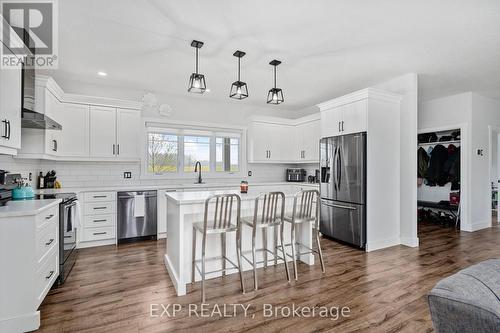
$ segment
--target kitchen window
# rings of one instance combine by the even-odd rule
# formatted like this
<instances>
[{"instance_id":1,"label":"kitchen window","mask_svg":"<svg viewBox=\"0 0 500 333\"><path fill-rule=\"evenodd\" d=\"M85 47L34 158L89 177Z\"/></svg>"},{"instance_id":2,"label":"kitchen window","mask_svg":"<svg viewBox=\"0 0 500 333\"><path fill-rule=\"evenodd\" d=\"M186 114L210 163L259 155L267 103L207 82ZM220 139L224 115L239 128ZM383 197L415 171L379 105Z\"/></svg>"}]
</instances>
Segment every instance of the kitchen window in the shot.
<instances>
[{"instance_id":1,"label":"kitchen window","mask_svg":"<svg viewBox=\"0 0 500 333\"><path fill-rule=\"evenodd\" d=\"M225 177L231 175L237 177L241 176L241 168L244 151L242 151L242 130L230 129L215 129L211 130L196 128L173 127L165 128L159 127L155 122L154 126L149 126L146 122L147 144L147 154L143 173L145 177L174 178L182 177L188 178L193 176L196 162L201 162L203 175L209 178Z\"/></svg>"},{"instance_id":2,"label":"kitchen window","mask_svg":"<svg viewBox=\"0 0 500 333\"><path fill-rule=\"evenodd\" d=\"M178 136L164 133L149 132L148 135L148 146L147 167L148 173L159 174L157 173L178 172Z\"/></svg>"}]
</instances>

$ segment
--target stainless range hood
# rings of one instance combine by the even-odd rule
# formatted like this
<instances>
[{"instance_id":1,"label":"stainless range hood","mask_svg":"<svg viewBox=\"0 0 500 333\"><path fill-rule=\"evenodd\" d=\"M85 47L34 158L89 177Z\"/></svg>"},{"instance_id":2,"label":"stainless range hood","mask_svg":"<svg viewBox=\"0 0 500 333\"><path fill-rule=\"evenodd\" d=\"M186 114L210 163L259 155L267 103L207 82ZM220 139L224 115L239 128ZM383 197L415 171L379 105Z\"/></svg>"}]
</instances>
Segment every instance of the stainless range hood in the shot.
<instances>
[{"instance_id":1,"label":"stainless range hood","mask_svg":"<svg viewBox=\"0 0 500 333\"><path fill-rule=\"evenodd\" d=\"M58 123L49 117L45 115L31 110L24 109L22 110L21 127L24 128L42 129L55 130L62 130L62 126Z\"/></svg>"}]
</instances>

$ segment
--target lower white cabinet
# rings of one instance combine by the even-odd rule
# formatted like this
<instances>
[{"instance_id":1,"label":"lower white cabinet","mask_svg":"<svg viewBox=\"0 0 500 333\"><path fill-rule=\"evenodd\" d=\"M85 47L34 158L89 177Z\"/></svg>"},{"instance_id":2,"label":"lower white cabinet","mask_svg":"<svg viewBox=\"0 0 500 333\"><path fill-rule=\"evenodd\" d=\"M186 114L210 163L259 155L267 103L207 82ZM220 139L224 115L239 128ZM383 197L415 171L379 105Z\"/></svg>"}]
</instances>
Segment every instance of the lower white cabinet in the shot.
<instances>
[{"instance_id":1,"label":"lower white cabinet","mask_svg":"<svg viewBox=\"0 0 500 333\"><path fill-rule=\"evenodd\" d=\"M0 332L19 332L32 331L38 329L40 325L40 314L38 310L40 305L59 275L59 204L57 200L45 207L36 211L32 210L26 215L15 214L11 216L7 213L0 218L0 266L2 270L0 276Z\"/></svg>"},{"instance_id":2,"label":"lower white cabinet","mask_svg":"<svg viewBox=\"0 0 500 333\"><path fill-rule=\"evenodd\" d=\"M78 237L80 237L78 247L87 247L103 245L116 244L116 219L117 215L116 208L116 192L106 191L108 192L87 192L82 194L83 202L82 209L83 219L83 228Z\"/></svg>"}]
</instances>

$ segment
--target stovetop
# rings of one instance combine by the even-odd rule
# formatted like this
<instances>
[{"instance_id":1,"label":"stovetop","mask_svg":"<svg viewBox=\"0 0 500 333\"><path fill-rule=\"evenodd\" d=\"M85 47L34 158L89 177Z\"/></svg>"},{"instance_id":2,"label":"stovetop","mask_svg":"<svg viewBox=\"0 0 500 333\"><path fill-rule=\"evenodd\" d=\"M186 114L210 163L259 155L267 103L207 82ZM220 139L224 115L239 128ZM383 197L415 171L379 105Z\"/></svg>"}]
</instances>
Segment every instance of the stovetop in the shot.
<instances>
[{"instance_id":1,"label":"stovetop","mask_svg":"<svg viewBox=\"0 0 500 333\"><path fill-rule=\"evenodd\" d=\"M38 194L33 197L34 198L25 199L21 199L15 200L15 201L26 200L33 200L56 199L62 199L62 203L64 203L70 201L75 200L77 197L75 193L68 192L68 193L46 194ZM12 201L14 201L14 199L12 199L10 190L0 190L0 206L5 206L7 202Z\"/></svg>"}]
</instances>

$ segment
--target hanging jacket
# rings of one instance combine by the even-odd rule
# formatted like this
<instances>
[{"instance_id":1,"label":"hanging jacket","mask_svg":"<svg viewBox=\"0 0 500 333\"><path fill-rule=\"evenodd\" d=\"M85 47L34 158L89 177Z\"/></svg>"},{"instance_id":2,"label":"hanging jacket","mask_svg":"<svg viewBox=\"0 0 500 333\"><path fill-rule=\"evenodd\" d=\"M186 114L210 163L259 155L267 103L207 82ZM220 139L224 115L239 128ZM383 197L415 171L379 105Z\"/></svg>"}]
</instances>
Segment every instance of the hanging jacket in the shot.
<instances>
[{"instance_id":1,"label":"hanging jacket","mask_svg":"<svg viewBox=\"0 0 500 333\"><path fill-rule=\"evenodd\" d=\"M446 162L444 167L447 174L447 180L452 183L452 189L459 188L460 176L460 148L453 145L448 146L448 158Z\"/></svg>"},{"instance_id":2,"label":"hanging jacket","mask_svg":"<svg viewBox=\"0 0 500 333\"><path fill-rule=\"evenodd\" d=\"M424 148L420 147L418 150L417 154L418 158L418 170L417 177L420 178L426 178L429 164L429 156L425 150Z\"/></svg>"},{"instance_id":3,"label":"hanging jacket","mask_svg":"<svg viewBox=\"0 0 500 333\"><path fill-rule=\"evenodd\" d=\"M426 178L429 186L435 186L436 184L440 186L444 186L448 181L448 175L445 170L444 166L448 158L448 149L442 145L438 144L433 148L430 158L429 165Z\"/></svg>"}]
</instances>

